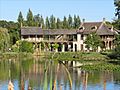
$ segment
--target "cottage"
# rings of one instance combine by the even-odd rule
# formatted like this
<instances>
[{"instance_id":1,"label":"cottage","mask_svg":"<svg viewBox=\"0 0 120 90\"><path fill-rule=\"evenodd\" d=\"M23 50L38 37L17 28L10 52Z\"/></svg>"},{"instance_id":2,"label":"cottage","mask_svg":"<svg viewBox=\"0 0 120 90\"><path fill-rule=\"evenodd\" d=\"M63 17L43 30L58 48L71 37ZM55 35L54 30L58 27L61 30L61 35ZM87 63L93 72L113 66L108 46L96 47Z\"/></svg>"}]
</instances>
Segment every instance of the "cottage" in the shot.
<instances>
[{"instance_id":1,"label":"cottage","mask_svg":"<svg viewBox=\"0 0 120 90\"><path fill-rule=\"evenodd\" d=\"M88 34L92 33L93 32L97 33L101 38L102 39L103 47L102 49L109 50L114 48L113 42L116 34L118 34L117 30L112 27L114 26L108 26L106 23L105 19L104 18L102 22L87 22L83 21L80 26L77 30L73 29L75 30L61 29L52 29L54 30L46 29L44 30L39 27L22 27L21 30L21 40L25 40L31 42L33 42L35 44L41 44L39 43L43 42L50 45L50 49L48 50L53 51L52 44L56 43L60 45L59 46L57 50L58 51L62 52L67 51L87 51L86 44L84 42ZM101 50L101 47L98 47L99 51Z\"/></svg>"}]
</instances>

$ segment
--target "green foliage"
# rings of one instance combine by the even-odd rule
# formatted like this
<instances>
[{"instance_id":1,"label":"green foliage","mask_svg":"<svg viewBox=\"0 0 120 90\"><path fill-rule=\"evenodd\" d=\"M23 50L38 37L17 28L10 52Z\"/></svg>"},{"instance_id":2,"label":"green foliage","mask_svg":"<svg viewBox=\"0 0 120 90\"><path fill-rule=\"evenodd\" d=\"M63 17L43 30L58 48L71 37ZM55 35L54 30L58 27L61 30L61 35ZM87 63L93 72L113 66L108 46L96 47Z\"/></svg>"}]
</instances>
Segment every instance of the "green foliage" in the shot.
<instances>
[{"instance_id":1,"label":"green foliage","mask_svg":"<svg viewBox=\"0 0 120 90\"><path fill-rule=\"evenodd\" d=\"M62 28L61 27L61 22L59 18L57 18L56 27L58 29Z\"/></svg>"},{"instance_id":2,"label":"green foliage","mask_svg":"<svg viewBox=\"0 0 120 90\"><path fill-rule=\"evenodd\" d=\"M118 20L114 20L113 23L112 23L115 28L119 30L120 28L120 19L116 19Z\"/></svg>"},{"instance_id":3,"label":"green foliage","mask_svg":"<svg viewBox=\"0 0 120 90\"><path fill-rule=\"evenodd\" d=\"M99 63L92 65L85 65L81 66L82 71L83 70L90 71L120 71L120 66L118 65L111 64L107 63L103 62L105 63Z\"/></svg>"},{"instance_id":4,"label":"green foliage","mask_svg":"<svg viewBox=\"0 0 120 90\"><path fill-rule=\"evenodd\" d=\"M34 15L33 14L31 10L29 9L28 13L27 14L26 20L25 21L22 15L22 12L19 13L18 18L18 23L19 29L21 25L26 26L35 26L47 29L62 29L60 28L65 29L75 29L79 28L81 22L79 16L74 15L74 23L72 17L70 14L68 18L65 16L64 16L63 20L58 19L60 18L55 19L57 18L53 16L55 15L51 15L49 19L48 17L48 15L44 21L44 19L41 14L41 17L40 14Z\"/></svg>"},{"instance_id":5,"label":"green foliage","mask_svg":"<svg viewBox=\"0 0 120 90\"><path fill-rule=\"evenodd\" d=\"M41 14L41 21L40 19L41 25L41 27L44 28L44 20Z\"/></svg>"},{"instance_id":6,"label":"green foliage","mask_svg":"<svg viewBox=\"0 0 120 90\"><path fill-rule=\"evenodd\" d=\"M10 21L11 22L3 21L4 20L0 21L0 27L5 28L9 29L8 30L8 32L10 36L10 43L11 45L15 44L16 41L20 39L19 32L20 29L18 23L17 23Z\"/></svg>"},{"instance_id":7,"label":"green foliage","mask_svg":"<svg viewBox=\"0 0 120 90\"><path fill-rule=\"evenodd\" d=\"M52 14L50 17L50 29L55 29L56 28L56 24L55 20L56 20L54 16Z\"/></svg>"},{"instance_id":8,"label":"green foliage","mask_svg":"<svg viewBox=\"0 0 120 90\"><path fill-rule=\"evenodd\" d=\"M94 52L95 51L98 49L98 46L101 46L101 38L98 36L100 35L98 35L94 32L90 34L89 34L86 39L84 43L87 44L86 47L89 51L90 48L92 48Z\"/></svg>"},{"instance_id":9,"label":"green foliage","mask_svg":"<svg viewBox=\"0 0 120 90\"><path fill-rule=\"evenodd\" d=\"M116 35L114 42L115 48L112 52L112 54L111 52L108 56L112 59L119 59L120 61L120 35Z\"/></svg>"},{"instance_id":10,"label":"green foliage","mask_svg":"<svg viewBox=\"0 0 120 90\"><path fill-rule=\"evenodd\" d=\"M47 30L48 29L50 28L50 24L49 19L50 18L46 17L46 24L45 22L46 26L45 24Z\"/></svg>"},{"instance_id":11,"label":"green foliage","mask_svg":"<svg viewBox=\"0 0 120 90\"><path fill-rule=\"evenodd\" d=\"M120 0L114 0L114 4L116 8L116 11L115 16L118 16L118 19L120 19Z\"/></svg>"},{"instance_id":12,"label":"green foliage","mask_svg":"<svg viewBox=\"0 0 120 90\"><path fill-rule=\"evenodd\" d=\"M20 44L20 46L19 47L21 52L29 52L33 53L34 49L33 48L33 44L30 42L25 41L21 41Z\"/></svg>"},{"instance_id":13,"label":"green foliage","mask_svg":"<svg viewBox=\"0 0 120 90\"><path fill-rule=\"evenodd\" d=\"M63 29L67 29L68 28L68 24L67 19L64 15L63 23L63 27L62 25Z\"/></svg>"},{"instance_id":14,"label":"green foliage","mask_svg":"<svg viewBox=\"0 0 120 90\"><path fill-rule=\"evenodd\" d=\"M41 21L41 19L39 14L35 15L34 18L35 26L38 26L39 28Z\"/></svg>"},{"instance_id":15,"label":"green foliage","mask_svg":"<svg viewBox=\"0 0 120 90\"><path fill-rule=\"evenodd\" d=\"M52 44L52 46L55 50L56 49L59 47L59 44L55 43L56 44Z\"/></svg>"},{"instance_id":16,"label":"green foliage","mask_svg":"<svg viewBox=\"0 0 120 90\"><path fill-rule=\"evenodd\" d=\"M8 50L10 43L10 37L7 29L5 28L0 28L0 52L4 52Z\"/></svg>"},{"instance_id":17,"label":"green foliage","mask_svg":"<svg viewBox=\"0 0 120 90\"><path fill-rule=\"evenodd\" d=\"M114 4L116 8L116 12L115 15L117 18L118 19L114 20L113 24L115 28L116 27L118 29L120 29L120 0L114 0Z\"/></svg>"},{"instance_id":18,"label":"green foliage","mask_svg":"<svg viewBox=\"0 0 120 90\"><path fill-rule=\"evenodd\" d=\"M12 44L12 51L15 52L19 52L19 45L18 47L15 43L13 46Z\"/></svg>"},{"instance_id":19,"label":"green foliage","mask_svg":"<svg viewBox=\"0 0 120 90\"><path fill-rule=\"evenodd\" d=\"M33 26L34 25L33 14L31 10L29 8L29 10L27 14L27 25L29 26Z\"/></svg>"},{"instance_id":20,"label":"green foliage","mask_svg":"<svg viewBox=\"0 0 120 90\"><path fill-rule=\"evenodd\" d=\"M13 45L17 42L15 41L18 41L20 38L19 33L20 32L16 29L12 30L9 30L10 38L10 44Z\"/></svg>"},{"instance_id":21,"label":"green foliage","mask_svg":"<svg viewBox=\"0 0 120 90\"><path fill-rule=\"evenodd\" d=\"M80 26L81 21L79 16L77 16L76 24L76 28L79 28Z\"/></svg>"},{"instance_id":22,"label":"green foliage","mask_svg":"<svg viewBox=\"0 0 120 90\"><path fill-rule=\"evenodd\" d=\"M45 50L45 44L46 43L42 42L40 43L42 51L44 48Z\"/></svg>"},{"instance_id":23,"label":"green foliage","mask_svg":"<svg viewBox=\"0 0 120 90\"><path fill-rule=\"evenodd\" d=\"M24 21L24 20L21 10L18 16L18 20L17 18L19 25L19 27L21 27Z\"/></svg>"},{"instance_id":24,"label":"green foliage","mask_svg":"<svg viewBox=\"0 0 120 90\"><path fill-rule=\"evenodd\" d=\"M71 15L69 15L68 20L68 27L70 30L73 26L73 21Z\"/></svg>"},{"instance_id":25,"label":"green foliage","mask_svg":"<svg viewBox=\"0 0 120 90\"><path fill-rule=\"evenodd\" d=\"M50 53L48 56L49 59L51 59L51 58L55 60L60 60L64 61L62 60L69 61L69 60L72 61L70 60L75 61L73 60L82 61L104 61L108 59L107 56L103 55L99 53L93 52L89 53L77 52L57 52L54 56L54 58L52 58L53 53Z\"/></svg>"}]
</instances>

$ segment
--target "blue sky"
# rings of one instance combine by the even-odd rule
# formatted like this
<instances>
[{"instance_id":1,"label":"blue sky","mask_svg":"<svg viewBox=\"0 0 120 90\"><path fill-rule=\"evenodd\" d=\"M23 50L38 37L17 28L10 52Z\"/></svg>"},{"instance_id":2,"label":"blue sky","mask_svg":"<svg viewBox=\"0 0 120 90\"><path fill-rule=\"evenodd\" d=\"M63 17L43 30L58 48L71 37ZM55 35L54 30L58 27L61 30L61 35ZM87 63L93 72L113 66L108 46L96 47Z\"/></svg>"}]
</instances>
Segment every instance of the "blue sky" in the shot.
<instances>
[{"instance_id":1,"label":"blue sky","mask_svg":"<svg viewBox=\"0 0 120 90\"><path fill-rule=\"evenodd\" d=\"M17 18L20 11L21 11L25 19L29 8L31 9L34 15L39 14L37 13L42 14L43 17L49 16L53 14L56 17L58 17L62 19L64 16L68 16L70 13L73 17L74 14L79 15L81 19L85 18L86 21L100 21L104 18L105 18L110 21L112 21L115 16L114 17L115 9L114 4L114 0L0 0L0 20L15 21L17 21Z\"/></svg>"}]
</instances>

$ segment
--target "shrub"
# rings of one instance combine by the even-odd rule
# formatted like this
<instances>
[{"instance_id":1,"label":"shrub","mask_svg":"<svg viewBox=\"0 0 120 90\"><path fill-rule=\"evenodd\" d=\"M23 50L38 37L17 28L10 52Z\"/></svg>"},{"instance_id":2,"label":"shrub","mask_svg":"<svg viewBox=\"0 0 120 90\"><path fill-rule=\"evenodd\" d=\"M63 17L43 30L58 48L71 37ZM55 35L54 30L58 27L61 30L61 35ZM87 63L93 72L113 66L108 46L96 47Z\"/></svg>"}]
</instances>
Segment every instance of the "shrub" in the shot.
<instances>
[{"instance_id":1,"label":"shrub","mask_svg":"<svg viewBox=\"0 0 120 90\"><path fill-rule=\"evenodd\" d=\"M33 53L34 49L33 48L33 44L30 42L25 41L21 41L20 46L21 47L19 47L21 52L29 52Z\"/></svg>"}]
</instances>

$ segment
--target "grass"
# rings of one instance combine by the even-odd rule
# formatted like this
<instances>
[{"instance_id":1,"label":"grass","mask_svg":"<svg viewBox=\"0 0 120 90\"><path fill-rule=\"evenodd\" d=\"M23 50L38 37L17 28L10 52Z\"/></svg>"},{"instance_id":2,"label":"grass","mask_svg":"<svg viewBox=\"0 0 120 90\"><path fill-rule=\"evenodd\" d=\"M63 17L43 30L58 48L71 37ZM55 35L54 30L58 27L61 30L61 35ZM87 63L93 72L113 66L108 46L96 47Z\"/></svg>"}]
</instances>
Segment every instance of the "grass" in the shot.
<instances>
[{"instance_id":1,"label":"grass","mask_svg":"<svg viewBox=\"0 0 120 90\"><path fill-rule=\"evenodd\" d=\"M71 60L69 61L73 60L71 61L76 60L104 60L108 59L106 55L103 55L99 53L93 52L89 53L77 52L59 52L54 55L53 60L61 60L65 61L63 60L67 61ZM54 54L52 53L51 52L48 56L49 59L52 59L52 57L50 57Z\"/></svg>"},{"instance_id":2,"label":"grass","mask_svg":"<svg viewBox=\"0 0 120 90\"><path fill-rule=\"evenodd\" d=\"M4 52L6 53L2 53L0 56L1 59L11 59L9 58L14 59L15 59L27 57L32 57L32 53L27 53L23 52L17 53L19 52Z\"/></svg>"},{"instance_id":3,"label":"grass","mask_svg":"<svg viewBox=\"0 0 120 90\"><path fill-rule=\"evenodd\" d=\"M116 65L109 63L107 63L103 62L105 63L100 63L91 65L87 65L81 66L82 71L83 70L90 71L120 71L120 65Z\"/></svg>"}]
</instances>

